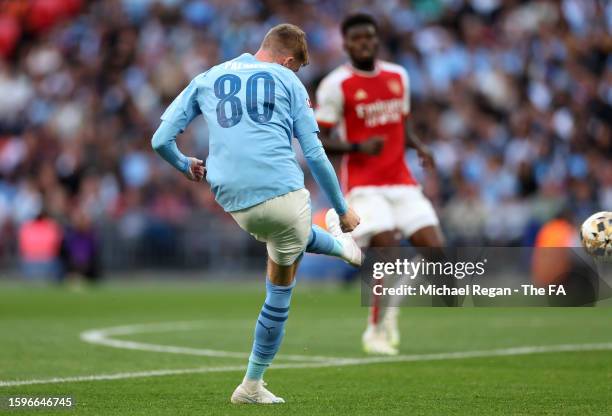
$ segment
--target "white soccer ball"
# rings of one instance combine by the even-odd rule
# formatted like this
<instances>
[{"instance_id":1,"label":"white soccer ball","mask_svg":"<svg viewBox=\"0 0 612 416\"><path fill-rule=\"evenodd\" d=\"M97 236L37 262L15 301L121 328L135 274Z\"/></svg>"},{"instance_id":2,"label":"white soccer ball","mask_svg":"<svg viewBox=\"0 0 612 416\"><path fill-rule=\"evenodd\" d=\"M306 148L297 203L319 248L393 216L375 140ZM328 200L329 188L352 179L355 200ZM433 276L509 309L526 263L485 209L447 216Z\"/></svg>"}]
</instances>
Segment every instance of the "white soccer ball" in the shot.
<instances>
[{"instance_id":1,"label":"white soccer ball","mask_svg":"<svg viewBox=\"0 0 612 416\"><path fill-rule=\"evenodd\" d=\"M603 257L607 259L612 258L612 212L603 211L594 214L584 221L582 225L580 234L582 245L589 254L596 257Z\"/></svg>"}]
</instances>

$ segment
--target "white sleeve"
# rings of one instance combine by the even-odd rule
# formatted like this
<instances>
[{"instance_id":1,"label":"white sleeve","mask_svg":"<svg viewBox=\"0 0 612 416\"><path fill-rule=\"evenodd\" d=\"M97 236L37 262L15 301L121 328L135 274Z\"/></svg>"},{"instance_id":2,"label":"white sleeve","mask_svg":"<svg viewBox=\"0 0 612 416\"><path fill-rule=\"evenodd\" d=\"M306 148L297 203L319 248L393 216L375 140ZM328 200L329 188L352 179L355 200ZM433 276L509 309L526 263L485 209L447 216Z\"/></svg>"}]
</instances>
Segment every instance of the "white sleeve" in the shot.
<instances>
[{"instance_id":1,"label":"white sleeve","mask_svg":"<svg viewBox=\"0 0 612 416\"><path fill-rule=\"evenodd\" d=\"M331 126L335 125L340 121L343 116L343 108L344 102L341 85L337 78L328 76L322 81L317 90L316 95L317 100L315 114L316 121L321 124Z\"/></svg>"},{"instance_id":2,"label":"white sleeve","mask_svg":"<svg viewBox=\"0 0 612 416\"><path fill-rule=\"evenodd\" d=\"M402 68L400 74L402 81L404 94L403 101L403 114L406 115L410 114L411 109L410 96L410 82L408 74L406 70Z\"/></svg>"}]
</instances>

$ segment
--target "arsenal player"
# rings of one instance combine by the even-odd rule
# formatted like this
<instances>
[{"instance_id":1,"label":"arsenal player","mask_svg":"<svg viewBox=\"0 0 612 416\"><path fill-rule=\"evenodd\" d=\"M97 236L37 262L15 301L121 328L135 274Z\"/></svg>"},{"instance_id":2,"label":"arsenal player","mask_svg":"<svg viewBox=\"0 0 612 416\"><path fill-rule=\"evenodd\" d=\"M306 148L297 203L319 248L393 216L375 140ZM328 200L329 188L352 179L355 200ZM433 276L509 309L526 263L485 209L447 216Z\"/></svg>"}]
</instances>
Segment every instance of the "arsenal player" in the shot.
<instances>
[{"instance_id":1,"label":"arsenal player","mask_svg":"<svg viewBox=\"0 0 612 416\"><path fill-rule=\"evenodd\" d=\"M335 69L323 79L317 91L317 106L315 114L320 128L321 138L328 153L344 154L341 172L344 189L348 192L347 201L361 218L361 225L351 234L361 247L390 247L399 245L398 233L406 238L416 247L441 247L444 241L437 216L430 202L423 194L405 161L405 147L415 148L424 166L429 168L434 166L434 157L414 133L410 116L410 95L408 74L402 66L376 59L379 43L377 22L368 14L354 14L346 18L341 25L344 49L351 61ZM399 341L397 322L398 309L392 306L381 311L375 299L362 340L366 352L377 354L396 354ZM331 140L334 129L341 140Z\"/></svg>"}]
</instances>

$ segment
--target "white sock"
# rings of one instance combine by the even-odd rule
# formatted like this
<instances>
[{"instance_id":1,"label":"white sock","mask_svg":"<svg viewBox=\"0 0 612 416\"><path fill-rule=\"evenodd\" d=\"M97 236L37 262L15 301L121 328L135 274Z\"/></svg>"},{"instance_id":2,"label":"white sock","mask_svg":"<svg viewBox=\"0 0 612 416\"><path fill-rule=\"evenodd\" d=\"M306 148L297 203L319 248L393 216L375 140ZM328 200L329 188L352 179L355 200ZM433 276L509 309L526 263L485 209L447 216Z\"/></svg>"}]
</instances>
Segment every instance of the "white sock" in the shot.
<instances>
[{"instance_id":1,"label":"white sock","mask_svg":"<svg viewBox=\"0 0 612 416\"><path fill-rule=\"evenodd\" d=\"M384 319L394 319L396 320L399 315L399 307L397 306L390 306L386 308L385 309Z\"/></svg>"},{"instance_id":2,"label":"white sock","mask_svg":"<svg viewBox=\"0 0 612 416\"><path fill-rule=\"evenodd\" d=\"M401 296L390 296L385 309L385 316L391 310L396 308L400 306L405 299L405 297ZM416 277L412 278L409 276L393 277L395 282L394 287L397 288L404 284L408 285L413 284L419 280L420 276L417 275ZM419 254L411 258L410 262L415 263L419 262L424 258ZM395 311L395 313L399 313L399 311Z\"/></svg>"},{"instance_id":3,"label":"white sock","mask_svg":"<svg viewBox=\"0 0 612 416\"><path fill-rule=\"evenodd\" d=\"M242 384L249 392L253 392L257 390L261 381L262 380L250 379L249 379L245 376L242 382Z\"/></svg>"}]
</instances>

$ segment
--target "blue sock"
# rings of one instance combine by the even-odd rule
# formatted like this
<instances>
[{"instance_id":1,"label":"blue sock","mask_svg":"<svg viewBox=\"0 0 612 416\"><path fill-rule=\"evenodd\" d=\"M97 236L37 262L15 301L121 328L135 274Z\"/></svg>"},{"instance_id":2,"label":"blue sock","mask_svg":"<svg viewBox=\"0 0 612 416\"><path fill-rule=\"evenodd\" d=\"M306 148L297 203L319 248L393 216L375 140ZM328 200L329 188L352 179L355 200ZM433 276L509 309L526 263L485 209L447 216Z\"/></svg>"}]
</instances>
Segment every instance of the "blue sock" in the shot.
<instances>
[{"instance_id":1,"label":"blue sock","mask_svg":"<svg viewBox=\"0 0 612 416\"><path fill-rule=\"evenodd\" d=\"M320 254L324 254L339 257L342 255L342 247L338 241L328 232L316 225L312 225L311 231L306 249L306 252Z\"/></svg>"},{"instance_id":2,"label":"blue sock","mask_svg":"<svg viewBox=\"0 0 612 416\"><path fill-rule=\"evenodd\" d=\"M295 285L295 281L289 286L278 286L273 284L266 278L266 298L258 318L255 328L254 341L246 372L246 379L253 380L262 380L263 374L272 361L279 348L283 338L284 334L285 323L288 317L289 308L292 290Z\"/></svg>"}]
</instances>

